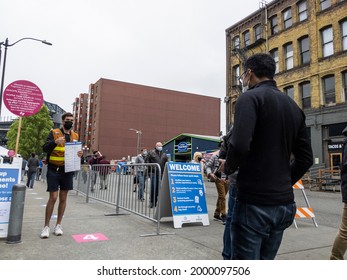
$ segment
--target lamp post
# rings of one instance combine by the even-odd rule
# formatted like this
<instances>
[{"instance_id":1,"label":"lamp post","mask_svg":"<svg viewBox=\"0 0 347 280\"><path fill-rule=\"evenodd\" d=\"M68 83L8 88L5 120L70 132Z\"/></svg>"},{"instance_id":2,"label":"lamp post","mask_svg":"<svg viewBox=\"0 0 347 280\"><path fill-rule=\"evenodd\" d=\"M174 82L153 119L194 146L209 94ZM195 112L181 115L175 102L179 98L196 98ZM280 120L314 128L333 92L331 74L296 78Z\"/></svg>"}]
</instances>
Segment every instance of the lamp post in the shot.
<instances>
[{"instance_id":1,"label":"lamp post","mask_svg":"<svg viewBox=\"0 0 347 280\"><path fill-rule=\"evenodd\" d=\"M41 42L44 44L52 46L51 45L53 44L44 40L34 39L36 38L24 37L26 38L22 38L11 44L9 44L8 39L7 37L5 41L6 42L1 42L0 45L0 57L1 55L1 47L2 45L5 47L3 63L2 76L1 80L0 97L0 117L1 115L2 100L4 81L6 65L7 49L7 48L13 46L19 42L25 40L32 40ZM0 63L1 61L1 56L0 58Z\"/></svg>"},{"instance_id":2,"label":"lamp post","mask_svg":"<svg viewBox=\"0 0 347 280\"><path fill-rule=\"evenodd\" d=\"M141 142L142 131L140 130L135 129L131 128L129 130L135 131L137 134L137 154L136 154L137 156L140 152Z\"/></svg>"}]
</instances>

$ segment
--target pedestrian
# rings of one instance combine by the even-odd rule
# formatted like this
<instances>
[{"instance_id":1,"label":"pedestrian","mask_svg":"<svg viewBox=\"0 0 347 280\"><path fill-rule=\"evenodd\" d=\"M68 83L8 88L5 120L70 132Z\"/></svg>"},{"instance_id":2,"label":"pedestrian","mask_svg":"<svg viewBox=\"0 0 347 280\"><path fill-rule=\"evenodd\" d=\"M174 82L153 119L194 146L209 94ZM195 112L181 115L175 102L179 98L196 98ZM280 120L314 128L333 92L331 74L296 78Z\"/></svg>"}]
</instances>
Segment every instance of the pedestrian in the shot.
<instances>
[{"instance_id":1,"label":"pedestrian","mask_svg":"<svg viewBox=\"0 0 347 280\"><path fill-rule=\"evenodd\" d=\"M22 162L21 173L21 181L24 181L24 177L27 172L27 160L24 158L22 158Z\"/></svg>"},{"instance_id":2,"label":"pedestrian","mask_svg":"<svg viewBox=\"0 0 347 280\"><path fill-rule=\"evenodd\" d=\"M237 195L237 191L236 182L237 172L231 174L227 174L229 183L228 192L229 195L228 200L228 204L224 231L223 238L223 246L222 255L224 260L230 260L232 257L232 249L231 245L232 241L231 230L231 224L234 213L236 203ZM232 127L229 132L225 136L224 135L219 154L220 168L223 172L224 170L225 159L227 153L228 143L232 133Z\"/></svg>"},{"instance_id":3,"label":"pedestrian","mask_svg":"<svg viewBox=\"0 0 347 280\"><path fill-rule=\"evenodd\" d=\"M204 175L205 165L206 163L205 158L204 160L201 152L195 152L193 156L193 160L192 158L191 163L193 163L200 164L201 168L202 175Z\"/></svg>"},{"instance_id":4,"label":"pedestrian","mask_svg":"<svg viewBox=\"0 0 347 280\"><path fill-rule=\"evenodd\" d=\"M100 188L101 190L104 189L106 190L107 188L107 182L108 174L109 174L111 170L110 161L106 160L106 156L103 156L101 160L100 160L98 164L101 165L98 167L99 171L100 183Z\"/></svg>"},{"instance_id":5,"label":"pedestrian","mask_svg":"<svg viewBox=\"0 0 347 280\"><path fill-rule=\"evenodd\" d=\"M341 186L342 202L344 203L342 217L339 229L332 248L330 259L333 260L343 260L347 249L347 127L343 130L342 135L346 136L345 140L343 144L342 156L341 173Z\"/></svg>"},{"instance_id":6,"label":"pedestrian","mask_svg":"<svg viewBox=\"0 0 347 280\"><path fill-rule=\"evenodd\" d=\"M38 167L39 167L39 161L37 158L35 152L31 153L31 157L29 159L27 164L28 168L28 177L26 186L29 188L33 188L34 187L34 183Z\"/></svg>"},{"instance_id":7,"label":"pedestrian","mask_svg":"<svg viewBox=\"0 0 347 280\"><path fill-rule=\"evenodd\" d=\"M157 203L158 196L160 184L166 162L168 161L168 158L166 154L162 151L163 147L161 146L163 146L161 142L157 142L155 148L149 152L145 161L147 163L155 163L159 164L160 168L160 172L159 171L156 166L151 166L149 167L149 171L151 183L150 199L150 203L149 207L151 208L156 207ZM161 177L159 177L159 172L160 174L161 172Z\"/></svg>"},{"instance_id":8,"label":"pedestrian","mask_svg":"<svg viewBox=\"0 0 347 280\"><path fill-rule=\"evenodd\" d=\"M50 230L49 226L55 204L59 196L58 214L55 228L54 229L54 234L58 236L63 235L62 226L61 227L62 221L66 207L68 191L73 189L73 177L75 172L65 172L65 143L68 142L78 141L78 134L72 130L73 122L73 115L69 112L62 114L62 127L53 129L51 130L43 147L43 151L47 153L47 192L49 192L49 198L46 206L44 227L41 233L41 238L48 238L50 234ZM83 150L77 152L77 156L81 157L83 153Z\"/></svg>"},{"instance_id":9,"label":"pedestrian","mask_svg":"<svg viewBox=\"0 0 347 280\"><path fill-rule=\"evenodd\" d=\"M214 182L216 187L217 192L217 196L216 207L214 211L214 221L220 221L224 225L226 222L226 196L228 192L229 186L229 182L225 173L220 171L220 165L219 156L220 150L213 155L206 163L206 172L207 178Z\"/></svg>"},{"instance_id":10,"label":"pedestrian","mask_svg":"<svg viewBox=\"0 0 347 280\"><path fill-rule=\"evenodd\" d=\"M138 155L135 160L135 164L142 164L138 166L135 166L137 181L138 179L138 198L140 201L144 201L145 200L144 197L145 183L147 178L147 171L148 173L147 167L143 164L145 164L146 158L148 154L147 148L142 148L141 150L141 154Z\"/></svg>"},{"instance_id":11,"label":"pedestrian","mask_svg":"<svg viewBox=\"0 0 347 280\"><path fill-rule=\"evenodd\" d=\"M45 158L42 161L43 164L41 174L41 178L42 182L46 182L47 178L47 162Z\"/></svg>"},{"instance_id":12,"label":"pedestrian","mask_svg":"<svg viewBox=\"0 0 347 280\"><path fill-rule=\"evenodd\" d=\"M94 165L98 165L103 158L103 156L100 151L96 150L94 151L93 152L93 156L89 159L88 163L91 167L91 181L92 181L91 186L91 190L93 193L96 188L96 184L99 172L98 167Z\"/></svg>"},{"instance_id":13,"label":"pedestrian","mask_svg":"<svg viewBox=\"0 0 347 280\"><path fill-rule=\"evenodd\" d=\"M231 226L232 246L232 259L274 259L280 246L284 231L292 224L296 211L292 186L303 176L313 163L313 156L305 122L305 115L293 99L278 90L276 83L273 79L276 67L274 59L268 54L259 53L248 58L245 63L245 71L240 78L245 89L236 102L233 130L228 148L224 171L230 174L238 170L237 181L237 198ZM294 160L290 162L291 154L295 155Z\"/></svg>"}]
</instances>

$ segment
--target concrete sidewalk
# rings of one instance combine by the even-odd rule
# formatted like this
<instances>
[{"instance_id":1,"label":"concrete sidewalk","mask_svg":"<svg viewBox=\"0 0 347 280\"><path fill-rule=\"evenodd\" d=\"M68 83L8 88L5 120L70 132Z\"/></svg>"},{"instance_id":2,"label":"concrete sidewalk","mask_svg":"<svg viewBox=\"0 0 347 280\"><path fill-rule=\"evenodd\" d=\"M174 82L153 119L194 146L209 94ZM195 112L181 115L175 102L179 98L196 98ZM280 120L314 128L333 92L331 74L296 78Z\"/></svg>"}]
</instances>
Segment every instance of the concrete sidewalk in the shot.
<instances>
[{"instance_id":1,"label":"concrete sidewalk","mask_svg":"<svg viewBox=\"0 0 347 280\"><path fill-rule=\"evenodd\" d=\"M110 216L104 215L115 210L112 206L90 200L87 204L85 198L74 191L69 192L68 202L63 223L64 235L59 237L52 235L47 239L40 239L40 235L44 222L44 213L48 195L46 191L46 183L35 181L34 189L26 189L26 195L21 242L16 244L7 244L5 239L0 239L0 260L7 260L221 260L222 242L224 227L220 222L213 221L213 215L216 199L216 190L213 183L206 182L206 195L210 221L210 226L192 225L186 225L179 229L174 228L171 219L161 223L160 228L160 235L156 235L157 224L134 214L130 214L122 211L126 215ZM328 260L337 228L320 226L316 229L311 221L298 221L298 230L293 226L286 230L281 247L276 259L281 260ZM78 243L75 239L77 235L84 235L90 234L89 242ZM97 236L101 234L108 240L100 241L93 240L93 236ZM55 224L56 216L52 217L51 224L51 231ZM145 238L141 235L154 234Z\"/></svg>"}]
</instances>

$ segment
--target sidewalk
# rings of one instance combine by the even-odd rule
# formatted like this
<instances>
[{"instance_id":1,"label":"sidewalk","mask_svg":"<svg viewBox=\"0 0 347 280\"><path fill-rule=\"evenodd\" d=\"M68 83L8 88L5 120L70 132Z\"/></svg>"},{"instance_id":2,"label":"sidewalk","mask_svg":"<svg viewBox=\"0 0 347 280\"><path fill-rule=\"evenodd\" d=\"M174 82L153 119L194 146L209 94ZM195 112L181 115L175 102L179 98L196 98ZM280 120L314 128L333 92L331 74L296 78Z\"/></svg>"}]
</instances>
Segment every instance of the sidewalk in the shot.
<instances>
[{"instance_id":1,"label":"sidewalk","mask_svg":"<svg viewBox=\"0 0 347 280\"><path fill-rule=\"evenodd\" d=\"M220 223L213 220L213 214L216 198L216 191L213 183L206 182L207 202L210 220L210 226L192 225L186 225L179 229L175 229L170 219L160 225L160 235L156 235L157 225L153 222L134 214L120 211L126 215L108 216L104 213L114 213L114 207L90 200L87 204L85 198L74 191L69 192L67 207L63 221L64 235L59 237L52 235L47 239L40 239L40 234L43 226L45 206L48 198L46 191L46 183L35 181L34 189L27 189L25 203L21 242L16 244L7 244L5 239L0 239L0 260L7 260L221 260L222 241L224 226ZM283 241L276 259L281 260L328 260L333 240L337 232L336 228L320 226L316 229L310 221L300 222L298 230L293 225L285 231ZM90 234L89 242L77 243L73 236ZM93 236L97 236L101 234L108 240L100 241L93 240ZM51 223L51 232L55 224L56 213L56 208ZM144 237L140 235L154 234Z\"/></svg>"}]
</instances>

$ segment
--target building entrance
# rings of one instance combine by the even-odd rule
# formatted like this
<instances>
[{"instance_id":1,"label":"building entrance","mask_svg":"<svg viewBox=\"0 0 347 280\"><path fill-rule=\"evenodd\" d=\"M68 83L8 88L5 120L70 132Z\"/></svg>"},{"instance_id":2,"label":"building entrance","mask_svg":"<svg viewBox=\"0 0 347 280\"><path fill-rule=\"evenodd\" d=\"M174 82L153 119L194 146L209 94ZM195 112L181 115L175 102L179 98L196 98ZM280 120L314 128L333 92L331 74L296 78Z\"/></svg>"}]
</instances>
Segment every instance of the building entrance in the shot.
<instances>
[{"instance_id":1,"label":"building entrance","mask_svg":"<svg viewBox=\"0 0 347 280\"><path fill-rule=\"evenodd\" d=\"M342 157L342 153L330 153L330 168L333 169L340 169Z\"/></svg>"}]
</instances>

